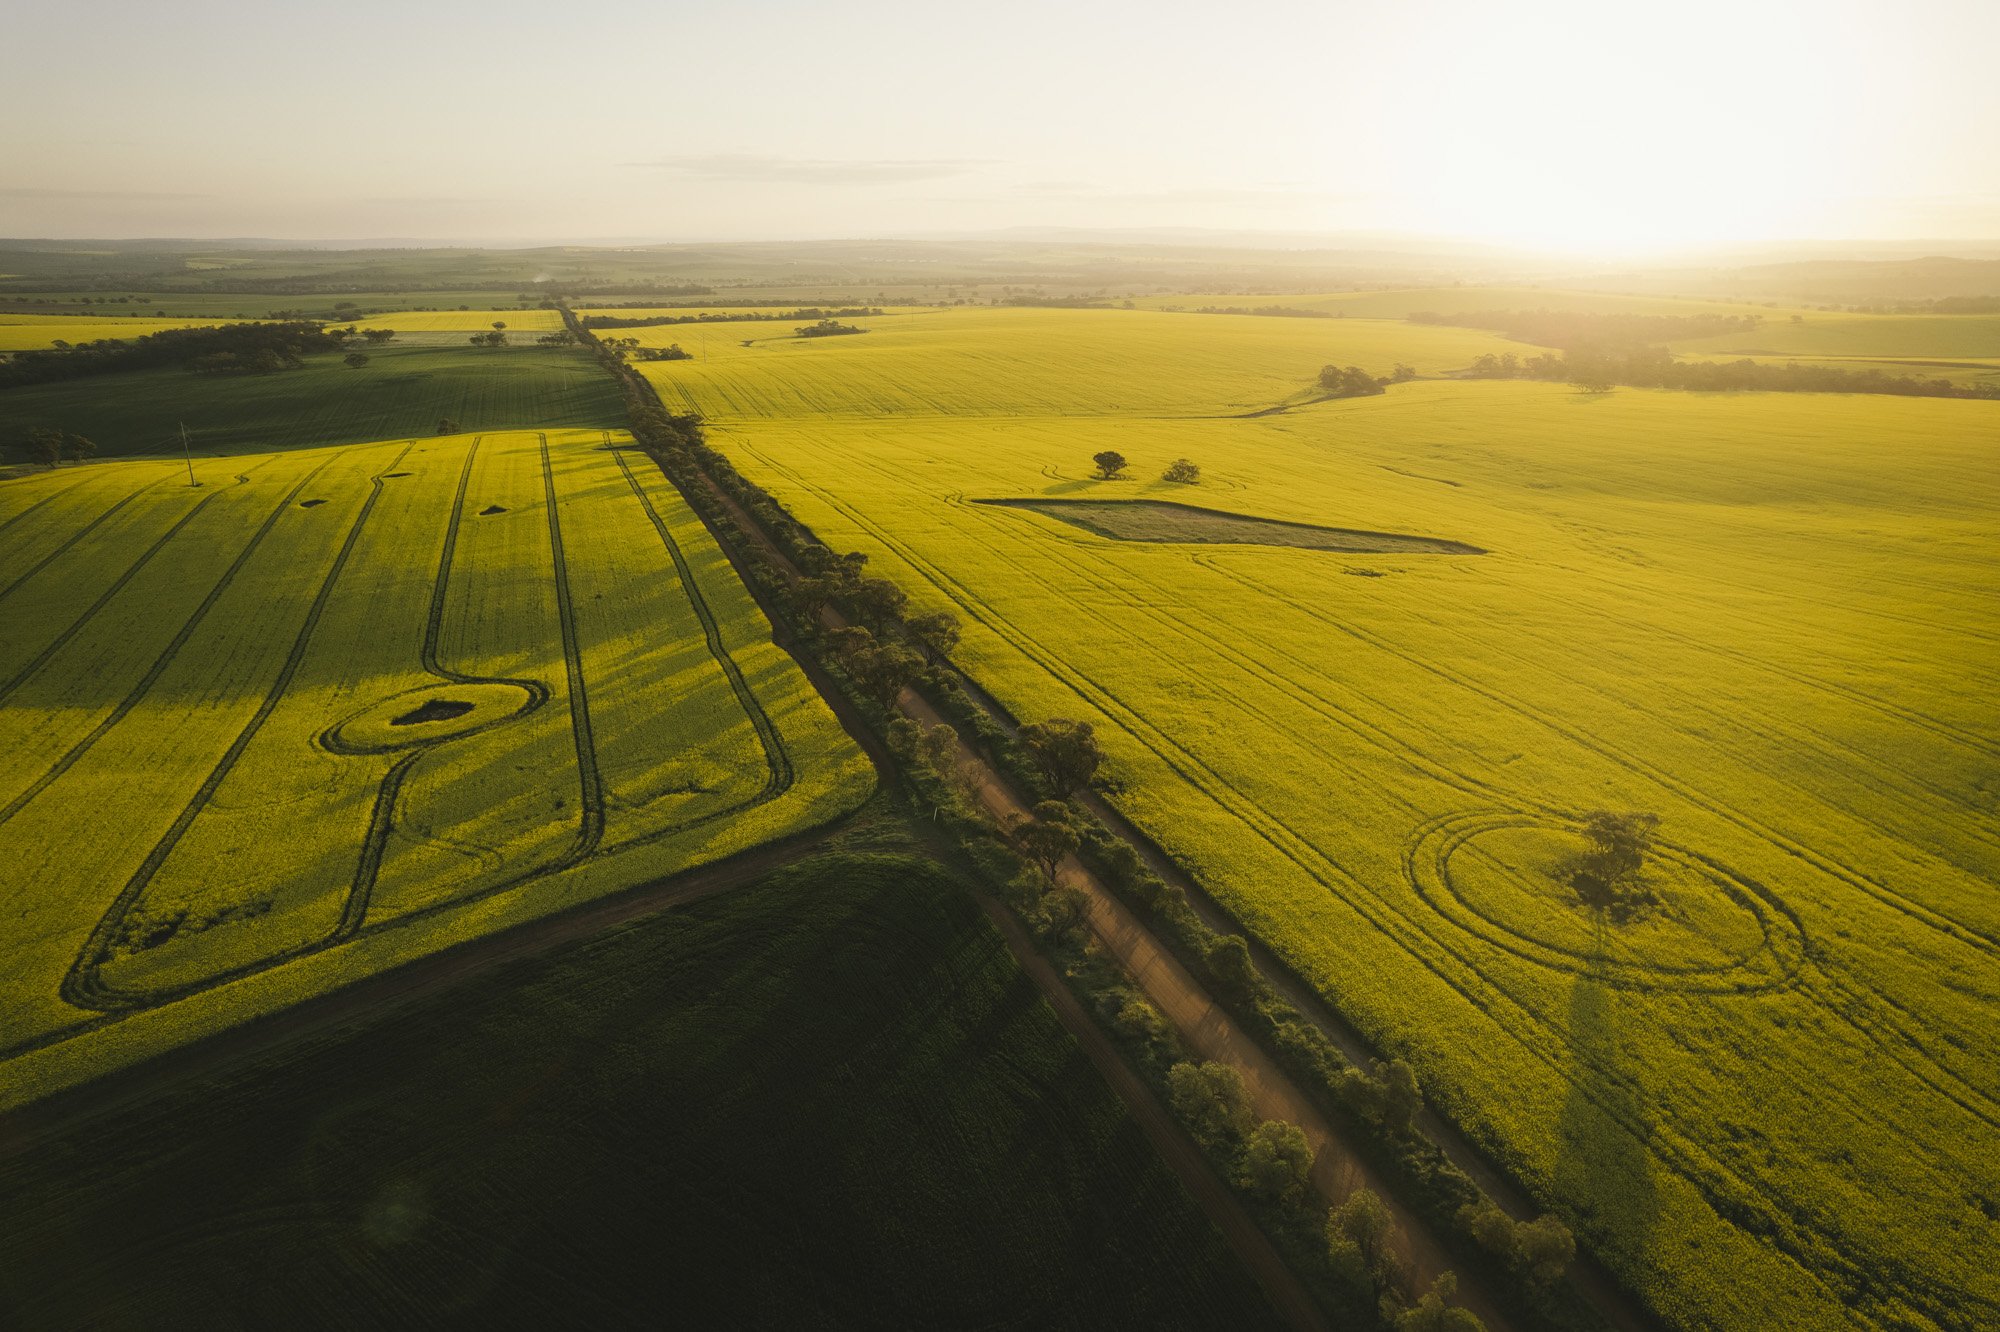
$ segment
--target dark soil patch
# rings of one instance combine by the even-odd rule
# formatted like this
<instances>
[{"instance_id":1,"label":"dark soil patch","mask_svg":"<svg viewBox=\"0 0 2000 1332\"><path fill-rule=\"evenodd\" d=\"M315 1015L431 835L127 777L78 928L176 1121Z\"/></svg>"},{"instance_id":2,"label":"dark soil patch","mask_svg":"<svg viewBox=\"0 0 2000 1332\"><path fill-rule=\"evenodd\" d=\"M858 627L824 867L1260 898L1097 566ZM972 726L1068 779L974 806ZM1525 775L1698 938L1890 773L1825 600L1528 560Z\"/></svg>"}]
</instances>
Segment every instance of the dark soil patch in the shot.
<instances>
[{"instance_id":1,"label":"dark soil patch","mask_svg":"<svg viewBox=\"0 0 2000 1332\"><path fill-rule=\"evenodd\" d=\"M507 512L503 506L496 505L492 505L480 511L480 516L489 516Z\"/></svg>"},{"instance_id":2,"label":"dark soil patch","mask_svg":"<svg viewBox=\"0 0 2000 1332\"><path fill-rule=\"evenodd\" d=\"M307 509L325 504L327 501L317 498L300 502L299 507Z\"/></svg>"},{"instance_id":3,"label":"dark soil patch","mask_svg":"<svg viewBox=\"0 0 2000 1332\"><path fill-rule=\"evenodd\" d=\"M1109 539L1160 543L1264 545L1357 553L1477 555L1487 553L1480 548L1456 541L1412 535L1327 527L1217 511L1170 501L1135 500L1121 501L1048 499L987 499L976 502L1039 512Z\"/></svg>"},{"instance_id":4,"label":"dark soil patch","mask_svg":"<svg viewBox=\"0 0 2000 1332\"><path fill-rule=\"evenodd\" d=\"M427 701L417 708L392 719L391 726L402 726L450 720L464 715L474 709L474 703L457 700L433 699Z\"/></svg>"}]
</instances>

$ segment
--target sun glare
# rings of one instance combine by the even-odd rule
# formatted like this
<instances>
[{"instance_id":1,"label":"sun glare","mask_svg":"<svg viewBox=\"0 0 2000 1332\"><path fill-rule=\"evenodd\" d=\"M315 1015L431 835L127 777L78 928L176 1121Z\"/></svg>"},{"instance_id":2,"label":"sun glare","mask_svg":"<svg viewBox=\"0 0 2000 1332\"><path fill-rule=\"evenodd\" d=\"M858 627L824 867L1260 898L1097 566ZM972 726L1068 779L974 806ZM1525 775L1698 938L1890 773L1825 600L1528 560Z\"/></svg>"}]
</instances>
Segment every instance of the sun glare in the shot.
<instances>
[{"instance_id":1,"label":"sun glare","mask_svg":"<svg viewBox=\"0 0 2000 1332\"><path fill-rule=\"evenodd\" d=\"M1500 241L1604 255L1811 233L1818 213L1842 192L1842 153L1860 133L1852 93L1836 87L1855 55L1836 23L1821 33L1745 34L1734 29L1772 16L1725 16L1734 38L1727 46L1708 40L1709 22L1693 13L1664 28L1650 9L1591 6L1566 12L1490 15L1433 54L1444 70L1405 111L1409 141L1426 149L1406 162L1403 225ZM1757 62L1755 52L1790 49L1799 55L1779 69ZM1782 127L1812 124L1809 136Z\"/></svg>"}]
</instances>

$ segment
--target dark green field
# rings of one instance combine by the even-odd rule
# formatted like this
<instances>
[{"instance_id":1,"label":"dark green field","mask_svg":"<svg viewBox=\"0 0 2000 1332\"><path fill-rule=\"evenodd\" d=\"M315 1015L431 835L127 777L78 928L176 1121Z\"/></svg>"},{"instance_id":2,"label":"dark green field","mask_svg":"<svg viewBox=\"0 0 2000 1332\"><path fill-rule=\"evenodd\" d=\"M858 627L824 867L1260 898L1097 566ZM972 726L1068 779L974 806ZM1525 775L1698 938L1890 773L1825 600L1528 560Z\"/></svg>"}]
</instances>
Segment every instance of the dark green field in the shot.
<instances>
[{"instance_id":1,"label":"dark green field","mask_svg":"<svg viewBox=\"0 0 2000 1332\"><path fill-rule=\"evenodd\" d=\"M1255 1288L1039 997L973 903L930 864L905 856L844 854L799 863L752 887L703 901L299 1041L231 1073L122 1106L47 1143L0 1158L0 1326L40 1328L558 1325L1046 1327L1258 1327L1271 1323Z\"/></svg>"},{"instance_id":2,"label":"dark green field","mask_svg":"<svg viewBox=\"0 0 2000 1332\"><path fill-rule=\"evenodd\" d=\"M38 427L53 427L88 436L106 456L180 451L177 423L185 422L197 454L341 444L434 434L441 417L450 416L466 431L571 427L621 428L625 422L616 384L581 350L531 347L497 349L398 347L368 349L370 363L357 371L330 354L309 358L302 369L260 376L205 377L177 369L151 369L0 390L0 440L10 441Z\"/></svg>"}]
</instances>

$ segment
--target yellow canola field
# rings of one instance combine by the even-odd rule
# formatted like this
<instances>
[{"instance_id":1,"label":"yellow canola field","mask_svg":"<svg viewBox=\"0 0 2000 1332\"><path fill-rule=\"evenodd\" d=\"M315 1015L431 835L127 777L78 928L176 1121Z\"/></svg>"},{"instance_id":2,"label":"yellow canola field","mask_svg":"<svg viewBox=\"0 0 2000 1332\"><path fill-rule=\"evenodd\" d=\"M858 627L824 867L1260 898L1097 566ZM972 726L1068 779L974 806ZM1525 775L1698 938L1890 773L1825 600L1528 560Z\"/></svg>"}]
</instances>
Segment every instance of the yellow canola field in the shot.
<instances>
[{"instance_id":1,"label":"yellow canola field","mask_svg":"<svg viewBox=\"0 0 2000 1332\"><path fill-rule=\"evenodd\" d=\"M1401 320L1416 312L1451 314L1544 310L1597 314L1685 315L1714 314L1784 319L1794 312L1792 307L1776 308L1748 301L1727 301L1626 294L1535 286L1449 286L1347 292L1262 295L1172 294L1134 298L1139 308L1196 311L1206 307L1237 308L1279 307L1326 310L1346 317Z\"/></svg>"},{"instance_id":2,"label":"yellow canola field","mask_svg":"<svg viewBox=\"0 0 2000 1332\"><path fill-rule=\"evenodd\" d=\"M337 326L364 329L386 328L411 333L462 332L467 334L490 331L495 321L503 322L509 333L546 333L564 327L560 312L547 309L480 309L476 310L395 311Z\"/></svg>"},{"instance_id":3,"label":"yellow canola field","mask_svg":"<svg viewBox=\"0 0 2000 1332\"><path fill-rule=\"evenodd\" d=\"M827 346L758 346L644 369L666 396L707 412L713 442L832 545L866 552L924 608L952 608L967 624L962 663L1021 717L1085 716L1101 729L1115 801L1381 1048L1414 1061L1433 1099L1676 1327L1842 1328L2000 1324L1993 1216L2000 1215L2000 902L2000 795L2000 574L1990 543L2000 512L2000 409L1983 402L1804 395L1579 394L1557 384L1434 382L1258 418L1224 419L1232 408L1274 398L1322 359L1376 365L1425 355L1407 325L1340 320L1329 335L1383 340L1292 345L1334 323L1099 312L984 312ZM1113 540L1043 514L979 500L1167 499L1246 515L1459 541L1488 554L1388 554ZM1585 911L1560 877L1584 810L1649 810L1663 817L1649 910L1615 923ZM1089 480L1091 454L1111 447L1133 461L1132 481ZM1194 488L1155 479L1182 455L1205 468Z\"/></svg>"},{"instance_id":4,"label":"yellow canola field","mask_svg":"<svg viewBox=\"0 0 2000 1332\"><path fill-rule=\"evenodd\" d=\"M172 318L69 316L30 314L0 314L0 352L50 349L60 340L76 345L107 339L132 339L169 329L217 326L244 321L222 318Z\"/></svg>"},{"instance_id":5,"label":"yellow canola field","mask_svg":"<svg viewBox=\"0 0 2000 1332\"><path fill-rule=\"evenodd\" d=\"M821 824L858 803L873 787L871 767L788 656L700 522L654 465L603 431L463 435L196 462L201 487L188 487L179 463L125 462L63 469L1 484L0 751L0 852L9 906L0 944L0 1108L417 956Z\"/></svg>"},{"instance_id":6,"label":"yellow canola field","mask_svg":"<svg viewBox=\"0 0 2000 1332\"><path fill-rule=\"evenodd\" d=\"M1241 414L1310 395L1313 378L1325 363L1352 364L1385 376L1401 361L1428 375L1464 367L1483 352L1518 350L1518 345L1479 331L1378 322L1184 316L1140 311L955 308L888 319L851 321L867 333L805 340L784 326L753 322L618 330L648 347L677 343L698 356L694 361L644 364L665 399L721 417L970 415Z\"/></svg>"}]
</instances>

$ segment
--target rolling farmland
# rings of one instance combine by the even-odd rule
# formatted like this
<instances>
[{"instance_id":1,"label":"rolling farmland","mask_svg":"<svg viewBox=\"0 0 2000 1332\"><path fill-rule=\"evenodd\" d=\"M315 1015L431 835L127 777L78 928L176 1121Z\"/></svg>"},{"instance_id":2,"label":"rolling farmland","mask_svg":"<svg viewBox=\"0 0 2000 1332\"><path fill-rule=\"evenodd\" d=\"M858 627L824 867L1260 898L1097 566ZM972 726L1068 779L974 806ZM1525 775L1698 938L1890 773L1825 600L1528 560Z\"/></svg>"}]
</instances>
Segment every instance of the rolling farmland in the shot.
<instances>
[{"instance_id":1,"label":"rolling farmland","mask_svg":"<svg viewBox=\"0 0 2000 1332\"><path fill-rule=\"evenodd\" d=\"M828 345L710 338L710 359L643 366L664 397L707 413L713 442L835 547L863 550L922 602L965 618L961 663L1020 717L1084 716L1101 727L1119 805L1375 1043L1416 1063L1434 1099L1496 1160L1572 1221L1612 1267L1674 1327L1976 1327L2000 1321L1994 1230L2000 1211L2000 1050L1990 1018L2000 994L1995 692L2000 590L1989 547L2000 504L2000 416L1989 403L1815 395L1579 394L1556 384L1417 382L1377 397L1248 415L1301 393L1320 363L1451 369L1501 340L1385 319L1290 320L1109 311L992 310L915 317ZM1458 543L1475 551L1317 549L1128 533L998 501L1173 501L1260 519ZM1642 809L1662 816L1649 910L1613 926L1579 907L1558 875L1585 810ZM1090 480L1091 454L1109 446L1133 461L1133 481ZM1193 489L1154 479L1183 455L1205 469Z\"/></svg>"},{"instance_id":2,"label":"rolling farmland","mask_svg":"<svg viewBox=\"0 0 2000 1332\"><path fill-rule=\"evenodd\" d=\"M0 982L0 1105L6 1105L408 958L824 822L872 790L871 770L784 651L702 526L656 469L601 430L456 435L196 462L201 487L189 488L179 461L132 461L49 471L0 487L0 743L10 755L0 785L0 856L9 867L11 915Z\"/></svg>"},{"instance_id":3,"label":"rolling farmland","mask_svg":"<svg viewBox=\"0 0 2000 1332\"><path fill-rule=\"evenodd\" d=\"M693 351L698 333L706 334L705 358L648 373L669 405L679 402L717 418L1090 416L1152 413L1228 415L1263 409L1286 397L1303 396L1322 363L1352 361L1383 375L1401 360L1428 374L1463 365L1482 352L1516 350L1519 345L1482 331L1359 321L1313 321L1098 310L954 309L853 322L870 330L861 336L801 340L786 325L752 322L614 330L651 347L677 343Z\"/></svg>"}]
</instances>

